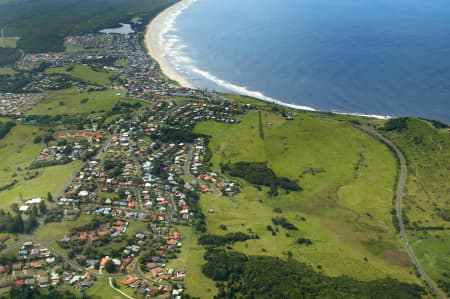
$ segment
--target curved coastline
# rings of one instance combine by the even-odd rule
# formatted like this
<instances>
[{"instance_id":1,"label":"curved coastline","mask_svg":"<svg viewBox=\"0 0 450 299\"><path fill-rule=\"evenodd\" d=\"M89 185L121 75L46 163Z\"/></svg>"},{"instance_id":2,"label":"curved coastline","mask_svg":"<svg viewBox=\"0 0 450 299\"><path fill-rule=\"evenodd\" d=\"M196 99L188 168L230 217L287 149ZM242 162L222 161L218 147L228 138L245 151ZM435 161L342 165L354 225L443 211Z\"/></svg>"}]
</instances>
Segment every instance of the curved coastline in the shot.
<instances>
[{"instance_id":1,"label":"curved coastline","mask_svg":"<svg viewBox=\"0 0 450 299\"><path fill-rule=\"evenodd\" d=\"M165 60L163 46L163 36L169 29L168 22L173 22L179 14L196 0L182 0L170 6L158 14L155 18L151 20L146 29L144 37L144 42L149 55L158 63L163 74L170 79L177 82L180 86L188 88L197 88L184 77L171 67L169 63ZM313 107L284 102L265 95L258 91L249 90L247 87L237 85L219 78L208 72L194 66L192 71L222 87L228 91L234 93L249 96L263 101L275 103L287 107L306 111L329 112L337 114L358 116L382 119L388 119L392 116L385 115L363 114L365 113L352 112L324 111L313 108Z\"/></svg>"},{"instance_id":2,"label":"curved coastline","mask_svg":"<svg viewBox=\"0 0 450 299\"><path fill-rule=\"evenodd\" d=\"M144 42L149 54L152 58L158 62L160 68L164 75L170 79L175 81L183 87L191 88L195 88L191 83L175 71L165 60L163 56L163 52L161 48L161 37L164 32L163 30L166 25L167 20L174 17L178 12L190 2L189 0L182 0L170 6L161 12L154 18L150 22L146 29L144 37Z\"/></svg>"}]
</instances>

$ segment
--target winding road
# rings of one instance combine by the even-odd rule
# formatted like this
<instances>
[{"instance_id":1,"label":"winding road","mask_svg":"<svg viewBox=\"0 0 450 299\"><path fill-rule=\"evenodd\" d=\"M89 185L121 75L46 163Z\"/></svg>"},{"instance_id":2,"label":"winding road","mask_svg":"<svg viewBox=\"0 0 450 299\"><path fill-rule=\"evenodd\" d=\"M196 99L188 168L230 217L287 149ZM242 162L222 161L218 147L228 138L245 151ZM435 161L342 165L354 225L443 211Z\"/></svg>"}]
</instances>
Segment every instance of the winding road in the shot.
<instances>
[{"instance_id":1,"label":"winding road","mask_svg":"<svg viewBox=\"0 0 450 299\"><path fill-rule=\"evenodd\" d=\"M406 160L403 154L397 147L394 143L377 132L373 128L366 126L358 126L360 129L376 138L382 142L390 148L395 154L398 158L400 163L400 177L398 183L396 197L396 214L398 222L399 228L399 232L409 255L412 262L423 279L436 296L440 299L444 299L446 298L439 290L420 264L411 247L408 240L406 232L404 227L402 215L402 203L403 191L406 180L407 174L407 169Z\"/></svg>"}]
</instances>

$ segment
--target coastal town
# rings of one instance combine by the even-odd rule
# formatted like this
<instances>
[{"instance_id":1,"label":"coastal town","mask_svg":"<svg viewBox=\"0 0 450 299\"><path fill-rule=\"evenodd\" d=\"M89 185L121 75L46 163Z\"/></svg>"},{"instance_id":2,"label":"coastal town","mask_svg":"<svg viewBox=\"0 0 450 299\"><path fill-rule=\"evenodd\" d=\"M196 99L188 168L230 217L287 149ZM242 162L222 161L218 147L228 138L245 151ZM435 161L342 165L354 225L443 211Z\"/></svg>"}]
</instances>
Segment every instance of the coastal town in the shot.
<instances>
[{"instance_id":1,"label":"coastal town","mask_svg":"<svg viewBox=\"0 0 450 299\"><path fill-rule=\"evenodd\" d=\"M129 110L123 102L117 109L119 115L106 125L104 118L86 119L75 124L70 122L64 123L64 129L45 137L45 145L28 168L30 171L79 161L81 165L59 194L40 194L16 203L18 217L37 219L26 235L6 234L2 239L2 253L10 253L2 259L0 266L0 287L21 286L32 288L54 288L64 285L83 293L94 285L98 279L108 278L113 288L124 288L135 298L182 298L185 277L189 275L189 269L172 266L183 249L184 235L179 231L180 227L193 226L202 231L202 212L198 206L199 193L212 193L233 198L240 192L240 184L211 171L210 165L211 153L208 147L208 137L189 132L198 122L209 120L229 124L239 123L252 106L235 102L217 93L180 87L161 75L156 65L142 48L138 34L88 34L81 36L69 36L64 39L65 52L55 53L27 54L16 63L16 69L30 73L30 78L14 92L0 94L0 113L14 118L19 124L38 125L44 120L27 113L46 99L48 91L74 88L78 93L108 90L127 90L123 98L137 101L136 110ZM105 85L69 74L78 65L82 65L92 71L107 74L110 79ZM37 232L53 223L67 223L70 228L51 241L39 239ZM58 68L65 72L51 72Z\"/></svg>"},{"instance_id":2,"label":"coastal town","mask_svg":"<svg viewBox=\"0 0 450 299\"><path fill-rule=\"evenodd\" d=\"M448 53L450 4L382 1L319 1L261 2L174 0L44 0L0 0L0 299L116 299L393 298L450 298L450 185L450 134Z\"/></svg>"}]
</instances>

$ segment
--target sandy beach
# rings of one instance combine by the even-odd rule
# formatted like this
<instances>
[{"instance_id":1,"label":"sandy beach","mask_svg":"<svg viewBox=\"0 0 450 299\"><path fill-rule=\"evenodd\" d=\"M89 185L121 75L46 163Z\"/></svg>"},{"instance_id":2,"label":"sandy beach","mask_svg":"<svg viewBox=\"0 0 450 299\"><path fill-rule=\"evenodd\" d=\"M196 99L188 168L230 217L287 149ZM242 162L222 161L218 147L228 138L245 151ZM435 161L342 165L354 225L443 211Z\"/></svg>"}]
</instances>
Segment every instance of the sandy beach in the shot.
<instances>
[{"instance_id":1,"label":"sandy beach","mask_svg":"<svg viewBox=\"0 0 450 299\"><path fill-rule=\"evenodd\" d=\"M148 53L153 59L157 61L163 74L172 80L177 82L181 86L189 88L197 88L179 73L170 66L165 55L166 49L164 44L165 36L171 29L176 18L180 12L191 4L194 0L182 0L169 7L160 13L150 22L145 31L144 42L147 49ZM208 72L194 67L193 71L210 81L222 87L229 92L248 96L268 102L276 103L290 108L308 111L318 111L318 110L308 106L290 103L267 96L258 91L251 90L244 86L237 85L216 77ZM390 116L355 113L350 113L331 111L338 114L364 116L365 117L385 119L390 118Z\"/></svg>"},{"instance_id":2,"label":"sandy beach","mask_svg":"<svg viewBox=\"0 0 450 299\"><path fill-rule=\"evenodd\" d=\"M149 24L146 29L144 40L145 44L150 56L157 61L159 65L162 72L169 78L177 82L184 87L193 88L195 87L191 84L183 77L174 70L171 67L164 58L164 54L163 45L161 44L163 31L167 25L167 21L173 18L174 15L183 7L191 1L189 0L183 0L171 6L166 9L156 16Z\"/></svg>"}]
</instances>

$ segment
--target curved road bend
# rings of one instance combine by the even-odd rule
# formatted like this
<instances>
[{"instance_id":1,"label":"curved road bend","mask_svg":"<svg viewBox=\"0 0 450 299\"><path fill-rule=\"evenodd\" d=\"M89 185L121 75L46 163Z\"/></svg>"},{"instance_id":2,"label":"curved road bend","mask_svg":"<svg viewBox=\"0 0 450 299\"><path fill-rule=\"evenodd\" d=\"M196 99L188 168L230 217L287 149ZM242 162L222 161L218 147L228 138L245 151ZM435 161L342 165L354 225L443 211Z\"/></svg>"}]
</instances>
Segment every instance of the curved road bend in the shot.
<instances>
[{"instance_id":1,"label":"curved road bend","mask_svg":"<svg viewBox=\"0 0 450 299\"><path fill-rule=\"evenodd\" d=\"M399 231L402 239L409 255L411 260L422 278L433 292L439 299L443 299L447 298L443 296L434 283L421 266L410 245L406 234L402 218L402 204L403 190L407 175L407 169L406 160L403 154L397 147L394 143L377 132L370 127L362 126L357 126L362 130L378 139L392 149L398 158L400 162L401 170L400 178L398 184L396 198L396 213L397 219L399 226Z\"/></svg>"}]
</instances>

